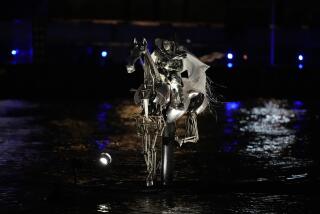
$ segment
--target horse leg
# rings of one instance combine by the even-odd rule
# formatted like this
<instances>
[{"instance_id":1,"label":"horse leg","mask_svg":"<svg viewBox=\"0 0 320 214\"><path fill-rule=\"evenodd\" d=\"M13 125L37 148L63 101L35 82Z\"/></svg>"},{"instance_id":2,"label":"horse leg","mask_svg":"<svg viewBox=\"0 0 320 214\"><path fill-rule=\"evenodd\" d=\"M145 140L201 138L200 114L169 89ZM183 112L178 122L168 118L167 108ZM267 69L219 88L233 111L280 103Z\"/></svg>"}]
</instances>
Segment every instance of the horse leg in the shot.
<instances>
[{"instance_id":1,"label":"horse leg","mask_svg":"<svg viewBox=\"0 0 320 214\"><path fill-rule=\"evenodd\" d=\"M176 128L174 122L172 123L167 123L165 127L162 139L162 151L161 172L161 176L162 184L164 185L168 185L172 182L173 176L173 167L174 162L173 155L174 151L175 135Z\"/></svg>"}]
</instances>

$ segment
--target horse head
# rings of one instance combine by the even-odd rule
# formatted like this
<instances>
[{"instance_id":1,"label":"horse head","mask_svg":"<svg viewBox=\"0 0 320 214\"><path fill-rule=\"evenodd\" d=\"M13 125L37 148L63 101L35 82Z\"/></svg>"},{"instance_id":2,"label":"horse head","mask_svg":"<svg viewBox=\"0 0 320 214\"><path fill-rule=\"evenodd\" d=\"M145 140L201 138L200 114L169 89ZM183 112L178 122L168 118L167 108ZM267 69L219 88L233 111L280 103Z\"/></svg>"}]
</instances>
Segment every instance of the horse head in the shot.
<instances>
[{"instance_id":1,"label":"horse head","mask_svg":"<svg viewBox=\"0 0 320 214\"><path fill-rule=\"evenodd\" d=\"M132 73L135 71L135 67L134 66L137 60L141 58L146 53L147 49L147 42L145 38L144 38L142 42L138 42L136 38L134 38L133 43L133 45L130 51L130 55L128 59L128 62L126 68L128 73Z\"/></svg>"}]
</instances>

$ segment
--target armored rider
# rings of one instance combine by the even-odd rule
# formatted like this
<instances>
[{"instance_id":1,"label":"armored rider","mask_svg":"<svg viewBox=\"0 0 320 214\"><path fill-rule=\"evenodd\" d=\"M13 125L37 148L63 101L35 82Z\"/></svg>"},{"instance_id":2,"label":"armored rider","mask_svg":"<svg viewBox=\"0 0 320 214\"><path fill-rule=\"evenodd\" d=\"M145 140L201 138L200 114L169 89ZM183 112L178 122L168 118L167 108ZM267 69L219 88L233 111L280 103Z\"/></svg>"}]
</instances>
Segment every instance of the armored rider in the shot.
<instances>
[{"instance_id":1,"label":"armored rider","mask_svg":"<svg viewBox=\"0 0 320 214\"><path fill-rule=\"evenodd\" d=\"M155 50L153 54L155 55L155 63L160 73L166 76L170 82L171 88L172 88L171 107L179 109L184 110L183 85L181 74L183 70L183 60L186 56L186 52L182 46L178 46L174 41L159 39L158 37L155 41Z\"/></svg>"}]
</instances>

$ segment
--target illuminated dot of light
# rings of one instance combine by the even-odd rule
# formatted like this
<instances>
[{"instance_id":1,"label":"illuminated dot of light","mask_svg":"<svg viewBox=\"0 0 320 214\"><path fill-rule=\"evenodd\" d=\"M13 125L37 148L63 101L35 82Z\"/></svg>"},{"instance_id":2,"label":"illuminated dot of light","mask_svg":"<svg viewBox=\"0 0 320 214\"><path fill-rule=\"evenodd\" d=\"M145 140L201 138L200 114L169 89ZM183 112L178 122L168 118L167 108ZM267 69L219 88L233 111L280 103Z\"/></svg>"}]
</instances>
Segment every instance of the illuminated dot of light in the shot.
<instances>
[{"instance_id":1,"label":"illuminated dot of light","mask_svg":"<svg viewBox=\"0 0 320 214\"><path fill-rule=\"evenodd\" d=\"M233 56L234 57L232 53L228 53L227 56L227 58L231 60L232 58L233 60Z\"/></svg>"},{"instance_id":2,"label":"illuminated dot of light","mask_svg":"<svg viewBox=\"0 0 320 214\"><path fill-rule=\"evenodd\" d=\"M101 53L101 57L106 58L108 56L108 52L106 51L102 51Z\"/></svg>"},{"instance_id":3,"label":"illuminated dot of light","mask_svg":"<svg viewBox=\"0 0 320 214\"><path fill-rule=\"evenodd\" d=\"M11 51L12 56L13 55L14 56L18 54L18 50L14 49Z\"/></svg>"}]
</instances>

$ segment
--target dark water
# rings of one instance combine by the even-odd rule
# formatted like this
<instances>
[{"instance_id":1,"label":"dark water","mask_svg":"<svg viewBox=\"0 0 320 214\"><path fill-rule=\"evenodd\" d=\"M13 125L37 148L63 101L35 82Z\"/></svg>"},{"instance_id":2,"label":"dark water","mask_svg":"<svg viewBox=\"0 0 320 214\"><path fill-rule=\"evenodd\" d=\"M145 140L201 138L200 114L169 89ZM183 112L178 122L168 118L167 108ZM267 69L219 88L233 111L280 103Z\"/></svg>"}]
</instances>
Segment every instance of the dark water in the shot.
<instances>
[{"instance_id":1,"label":"dark water","mask_svg":"<svg viewBox=\"0 0 320 214\"><path fill-rule=\"evenodd\" d=\"M230 102L217 106L215 114L205 114L199 117L198 124L201 138L199 144L191 144L176 148L175 157L175 179L171 187L165 188L158 186L154 188L144 188L145 168L140 142L135 133L133 120L129 117L138 110L127 101L61 101L39 102L19 100L0 100L0 214L13 212L28 213L38 211L46 213L318 213L316 208L320 201L319 190L319 139L318 134L320 126L319 111L320 103L312 101L256 99L239 102ZM109 167L105 168L98 163L98 153L106 151L112 155L113 161Z\"/></svg>"}]
</instances>

